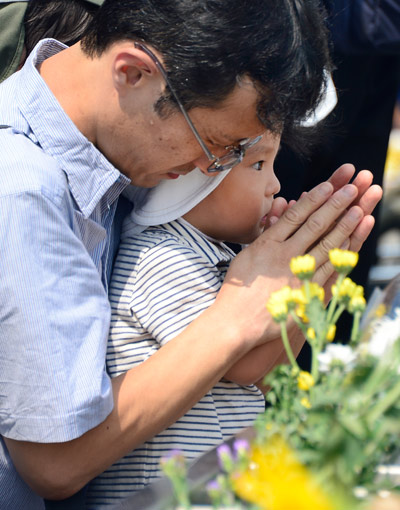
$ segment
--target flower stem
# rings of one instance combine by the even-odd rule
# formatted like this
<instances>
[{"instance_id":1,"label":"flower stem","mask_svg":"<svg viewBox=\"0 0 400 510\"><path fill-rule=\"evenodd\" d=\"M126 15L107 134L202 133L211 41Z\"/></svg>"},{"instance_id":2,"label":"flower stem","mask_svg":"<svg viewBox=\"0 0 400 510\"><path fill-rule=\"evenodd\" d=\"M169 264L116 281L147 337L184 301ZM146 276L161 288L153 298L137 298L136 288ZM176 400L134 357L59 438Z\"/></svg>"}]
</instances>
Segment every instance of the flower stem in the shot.
<instances>
[{"instance_id":1,"label":"flower stem","mask_svg":"<svg viewBox=\"0 0 400 510\"><path fill-rule=\"evenodd\" d=\"M353 321L351 333L350 344L355 344L358 338L359 332L359 327L360 323L361 313L360 311L356 311L353 317Z\"/></svg>"},{"instance_id":2,"label":"flower stem","mask_svg":"<svg viewBox=\"0 0 400 510\"><path fill-rule=\"evenodd\" d=\"M334 315L331 323L328 324L336 324L341 314L342 314L346 307L345 305L341 304L337 309L335 314Z\"/></svg>"},{"instance_id":3,"label":"flower stem","mask_svg":"<svg viewBox=\"0 0 400 510\"><path fill-rule=\"evenodd\" d=\"M295 310L291 310L290 313L291 316L298 327L300 328L304 335L305 337L307 329L303 322L301 321L294 311Z\"/></svg>"},{"instance_id":4,"label":"flower stem","mask_svg":"<svg viewBox=\"0 0 400 510\"><path fill-rule=\"evenodd\" d=\"M284 347L289 360L293 368L299 370L299 367L293 353L289 340L287 333L286 323L283 321L281 321L281 334Z\"/></svg>"},{"instance_id":5,"label":"flower stem","mask_svg":"<svg viewBox=\"0 0 400 510\"><path fill-rule=\"evenodd\" d=\"M391 388L383 397L380 401L378 401L368 414L368 420L370 424L373 424L393 403L397 401L400 396L400 380L396 385Z\"/></svg>"},{"instance_id":6,"label":"flower stem","mask_svg":"<svg viewBox=\"0 0 400 510\"><path fill-rule=\"evenodd\" d=\"M311 370L311 374L315 382L316 380L317 382L318 374L318 367L319 363L318 362L318 358L319 350L316 345L313 345L312 350Z\"/></svg>"},{"instance_id":7,"label":"flower stem","mask_svg":"<svg viewBox=\"0 0 400 510\"><path fill-rule=\"evenodd\" d=\"M339 289L345 277L345 275L340 273L336 281L336 288L337 290L335 294L332 298L329 304L328 308L327 319L327 323L331 324L332 322L331 318L332 319L338 300L339 294Z\"/></svg>"},{"instance_id":8,"label":"flower stem","mask_svg":"<svg viewBox=\"0 0 400 510\"><path fill-rule=\"evenodd\" d=\"M311 299L310 282L307 278L304 282L304 286L306 299L307 303L309 303Z\"/></svg>"},{"instance_id":9,"label":"flower stem","mask_svg":"<svg viewBox=\"0 0 400 510\"><path fill-rule=\"evenodd\" d=\"M364 385L362 392L366 399L371 399L376 392L381 386L384 382L387 376L388 371L387 370L387 364L381 359L375 367Z\"/></svg>"}]
</instances>

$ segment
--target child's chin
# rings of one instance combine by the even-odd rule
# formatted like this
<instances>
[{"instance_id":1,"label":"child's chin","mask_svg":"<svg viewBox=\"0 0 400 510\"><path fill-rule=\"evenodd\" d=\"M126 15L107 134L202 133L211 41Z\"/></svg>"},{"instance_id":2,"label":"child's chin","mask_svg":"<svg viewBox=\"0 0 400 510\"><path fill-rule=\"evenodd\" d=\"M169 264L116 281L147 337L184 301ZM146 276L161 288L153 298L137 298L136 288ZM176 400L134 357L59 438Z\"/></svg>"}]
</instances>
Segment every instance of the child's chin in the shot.
<instances>
[{"instance_id":1,"label":"child's chin","mask_svg":"<svg viewBox=\"0 0 400 510\"><path fill-rule=\"evenodd\" d=\"M262 228L260 229L259 229L258 233L253 233L253 234L248 236L246 240L240 244L246 245L251 243L254 241L263 233L264 229Z\"/></svg>"}]
</instances>

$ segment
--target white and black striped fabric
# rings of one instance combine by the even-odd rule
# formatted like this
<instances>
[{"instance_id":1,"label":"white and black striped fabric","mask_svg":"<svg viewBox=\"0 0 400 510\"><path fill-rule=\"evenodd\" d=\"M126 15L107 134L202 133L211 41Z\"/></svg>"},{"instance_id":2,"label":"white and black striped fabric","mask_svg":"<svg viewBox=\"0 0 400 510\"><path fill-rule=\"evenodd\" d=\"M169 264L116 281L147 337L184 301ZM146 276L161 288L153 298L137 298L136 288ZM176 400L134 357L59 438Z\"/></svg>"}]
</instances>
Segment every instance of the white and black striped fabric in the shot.
<instances>
[{"instance_id":1,"label":"white and black striped fabric","mask_svg":"<svg viewBox=\"0 0 400 510\"><path fill-rule=\"evenodd\" d=\"M163 345L178 334L214 301L234 254L226 245L209 239L185 221L180 219L167 224L148 228L140 235L124 239L121 243L110 287L110 299L112 307L112 319L107 357L107 365L110 375L114 377L147 359ZM264 411L264 397L255 385L243 387L227 381L220 381L189 412L170 427L119 461L90 484L88 496L88 508L97 510L144 487L160 476L159 462L161 457L172 449L180 449L188 459L192 459L254 422L258 413Z\"/></svg>"}]
</instances>

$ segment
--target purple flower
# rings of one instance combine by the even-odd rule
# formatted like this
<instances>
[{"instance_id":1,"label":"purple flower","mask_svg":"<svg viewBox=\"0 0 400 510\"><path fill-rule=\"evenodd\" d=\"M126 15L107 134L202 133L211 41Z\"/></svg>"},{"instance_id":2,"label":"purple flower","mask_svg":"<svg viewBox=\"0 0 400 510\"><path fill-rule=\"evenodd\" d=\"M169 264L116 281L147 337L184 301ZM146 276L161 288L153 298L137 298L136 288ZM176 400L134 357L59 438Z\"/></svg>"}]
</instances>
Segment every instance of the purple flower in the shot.
<instances>
[{"instance_id":1,"label":"purple flower","mask_svg":"<svg viewBox=\"0 0 400 510\"><path fill-rule=\"evenodd\" d=\"M228 473L229 473L233 470L234 464L234 460L231 449L227 444L223 444L217 448L217 453L220 467Z\"/></svg>"},{"instance_id":2,"label":"purple flower","mask_svg":"<svg viewBox=\"0 0 400 510\"><path fill-rule=\"evenodd\" d=\"M168 451L165 457L168 458L175 458L183 456L183 452L181 450L177 449L173 449L169 451Z\"/></svg>"},{"instance_id":3,"label":"purple flower","mask_svg":"<svg viewBox=\"0 0 400 510\"><path fill-rule=\"evenodd\" d=\"M177 477L184 476L186 471L186 463L185 458L182 451L176 449L168 451L168 453L160 459L160 465L164 473L171 478L172 477Z\"/></svg>"},{"instance_id":4,"label":"purple flower","mask_svg":"<svg viewBox=\"0 0 400 510\"><path fill-rule=\"evenodd\" d=\"M221 489L221 487L218 481L214 479L215 480L211 480L206 486L207 491L214 492L219 492Z\"/></svg>"},{"instance_id":5,"label":"purple flower","mask_svg":"<svg viewBox=\"0 0 400 510\"><path fill-rule=\"evenodd\" d=\"M233 449L237 457L238 457L249 452L250 448L249 442L247 440L243 439L237 439L233 444Z\"/></svg>"},{"instance_id":6,"label":"purple flower","mask_svg":"<svg viewBox=\"0 0 400 510\"><path fill-rule=\"evenodd\" d=\"M180 464L180 463L184 462L184 456L182 451L177 449L173 449L169 451L168 450L167 454L162 457L161 456L160 463L163 464L171 463L176 463Z\"/></svg>"}]
</instances>

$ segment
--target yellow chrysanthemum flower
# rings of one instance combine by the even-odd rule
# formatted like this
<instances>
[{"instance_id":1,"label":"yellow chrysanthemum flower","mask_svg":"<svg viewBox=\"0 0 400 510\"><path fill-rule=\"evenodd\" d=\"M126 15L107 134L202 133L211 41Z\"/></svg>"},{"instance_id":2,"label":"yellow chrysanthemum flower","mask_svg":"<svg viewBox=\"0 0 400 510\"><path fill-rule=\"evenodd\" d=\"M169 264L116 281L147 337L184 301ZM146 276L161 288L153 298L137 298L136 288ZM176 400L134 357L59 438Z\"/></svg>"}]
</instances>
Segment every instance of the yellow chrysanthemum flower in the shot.
<instances>
[{"instance_id":1,"label":"yellow chrysanthemum flower","mask_svg":"<svg viewBox=\"0 0 400 510\"><path fill-rule=\"evenodd\" d=\"M309 319L306 313L306 306L308 302L305 286L304 285L299 289L293 289L291 298L293 302L297 304L297 308L295 310L296 315L300 318L303 323L309 323ZM323 304L325 295L324 289L316 283L310 281L309 286L309 299L318 298Z\"/></svg>"},{"instance_id":2,"label":"yellow chrysanthemum flower","mask_svg":"<svg viewBox=\"0 0 400 510\"><path fill-rule=\"evenodd\" d=\"M307 301L306 296L304 291L304 287L296 289L292 289L290 300L297 305L305 305Z\"/></svg>"},{"instance_id":3,"label":"yellow chrysanthemum flower","mask_svg":"<svg viewBox=\"0 0 400 510\"><path fill-rule=\"evenodd\" d=\"M311 340L315 340L316 336L315 329L311 327L310 326L307 330L307 337Z\"/></svg>"},{"instance_id":4,"label":"yellow chrysanthemum flower","mask_svg":"<svg viewBox=\"0 0 400 510\"><path fill-rule=\"evenodd\" d=\"M285 321L287 317L288 313L288 309L287 304L286 302L269 302L267 305L267 309L271 314L274 320L278 322Z\"/></svg>"},{"instance_id":5,"label":"yellow chrysanthemum flower","mask_svg":"<svg viewBox=\"0 0 400 510\"><path fill-rule=\"evenodd\" d=\"M297 379L298 386L300 390L306 391L310 390L310 388L314 386L315 382L313 377L310 372L304 371L300 371L300 372Z\"/></svg>"},{"instance_id":6,"label":"yellow chrysanthemum flower","mask_svg":"<svg viewBox=\"0 0 400 510\"><path fill-rule=\"evenodd\" d=\"M312 406L308 398L307 397L303 397L300 402L302 406L306 408L306 409L310 409Z\"/></svg>"},{"instance_id":7,"label":"yellow chrysanthemum flower","mask_svg":"<svg viewBox=\"0 0 400 510\"><path fill-rule=\"evenodd\" d=\"M358 261L359 256L357 252L350 251L337 248L329 251L329 258L336 271L340 273L346 274L352 270L356 265Z\"/></svg>"},{"instance_id":8,"label":"yellow chrysanthemum flower","mask_svg":"<svg viewBox=\"0 0 400 510\"><path fill-rule=\"evenodd\" d=\"M309 319L307 315L306 314L306 309L304 304L302 304L298 306L295 311L296 315L300 318L302 322L306 324L309 323Z\"/></svg>"},{"instance_id":9,"label":"yellow chrysanthemum flower","mask_svg":"<svg viewBox=\"0 0 400 510\"><path fill-rule=\"evenodd\" d=\"M310 294L310 296L311 298L316 297L322 302L324 302L325 292L323 288L324 287L322 287L316 283L313 282L309 284Z\"/></svg>"},{"instance_id":10,"label":"yellow chrysanthemum flower","mask_svg":"<svg viewBox=\"0 0 400 510\"><path fill-rule=\"evenodd\" d=\"M293 274L300 279L310 279L313 275L315 271L316 263L315 258L312 256L307 254L303 256L298 256L291 259L290 264L290 268Z\"/></svg>"},{"instance_id":11,"label":"yellow chrysanthemum flower","mask_svg":"<svg viewBox=\"0 0 400 510\"><path fill-rule=\"evenodd\" d=\"M345 277L339 286L335 283L331 288L333 296L337 296L339 299L344 298L350 299L357 293L359 296L361 287L363 293L363 289L361 286L357 286L355 282L353 282L349 277Z\"/></svg>"},{"instance_id":12,"label":"yellow chrysanthemum flower","mask_svg":"<svg viewBox=\"0 0 400 510\"><path fill-rule=\"evenodd\" d=\"M280 322L286 320L288 313L288 302L290 298L291 294L291 289L289 286L285 286L281 289L271 294L270 298L266 305L266 307L276 322Z\"/></svg>"},{"instance_id":13,"label":"yellow chrysanthemum flower","mask_svg":"<svg viewBox=\"0 0 400 510\"><path fill-rule=\"evenodd\" d=\"M331 342L334 340L336 333L336 325L332 324L331 324L328 329L326 336L326 340L329 342Z\"/></svg>"},{"instance_id":14,"label":"yellow chrysanthemum flower","mask_svg":"<svg viewBox=\"0 0 400 510\"><path fill-rule=\"evenodd\" d=\"M351 298L349 303L348 306L348 310L350 313L354 313L358 311L362 313L365 309L366 305L366 301L364 297L362 296L356 295Z\"/></svg>"},{"instance_id":15,"label":"yellow chrysanthemum flower","mask_svg":"<svg viewBox=\"0 0 400 510\"><path fill-rule=\"evenodd\" d=\"M312 475L297 459L292 451L278 435L268 439L268 444L253 447L250 456L249 468L237 476L232 480L235 491L240 498L256 505L263 510L334 510L334 505L317 483Z\"/></svg>"}]
</instances>

